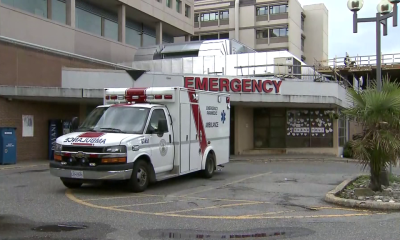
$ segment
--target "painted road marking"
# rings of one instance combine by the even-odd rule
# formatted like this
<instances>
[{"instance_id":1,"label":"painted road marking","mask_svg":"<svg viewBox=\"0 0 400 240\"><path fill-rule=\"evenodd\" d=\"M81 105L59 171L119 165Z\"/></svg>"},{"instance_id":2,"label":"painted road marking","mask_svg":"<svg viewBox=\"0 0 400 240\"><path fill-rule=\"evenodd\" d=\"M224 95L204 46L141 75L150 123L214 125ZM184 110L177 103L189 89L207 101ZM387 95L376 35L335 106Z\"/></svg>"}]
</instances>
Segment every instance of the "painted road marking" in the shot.
<instances>
[{"instance_id":1,"label":"painted road marking","mask_svg":"<svg viewBox=\"0 0 400 240\"><path fill-rule=\"evenodd\" d=\"M49 166L48 164L40 164L36 165L28 165L16 166L0 167L0 171L3 170L21 169L30 168L36 167L40 167Z\"/></svg>"},{"instance_id":2,"label":"painted road marking","mask_svg":"<svg viewBox=\"0 0 400 240\"><path fill-rule=\"evenodd\" d=\"M233 204L217 205L209 207L197 208L182 210L167 212L161 212L159 213L168 214L175 213L186 212L202 210L211 209L215 209L229 207L236 206L253 205L260 204L258 203L236 203L238 204Z\"/></svg>"},{"instance_id":3,"label":"painted road marking","mask_svg":"<svg viewBox=\"0 0 400 240\"><path fill-rule=\"evenodd\" d=\"M174 217L182 218L203 219L235 220L243 220L266 219L296 219L319 218L330 218L347 217L368 216L376 214L380 215L383 214L388 214L381 212L360 212L355 211L356 213L339 214L317 215L294 215L290 216L274 215L275 214L281 214L287 211L274 212L270 212L258 214L246 215L235 216L231 216L199 215L192 215L176 214L177 211L173 212L150 212L134 210L127 209L123 209L124 205L116 206L107 206L97 205L78 198L74 195L71 189L67 189L65 195L72 201L79 204L93 208L102 209L111 211L120 212L139 214L147 215L151 216ZM222 206L229 207L225 205L218 206L208 207L208 209L218 209ZM244 205L259 204L257 203L249 201L249 203ZM322 206L320 207L316 207L314 208L328 209L330 208ZM160 197L163 195L150 195L149 197L155 196ZM112 198L102 198L105 199L115 199L119 197L114 197ZM354 211L354 209L344 209L347 211ZM158 204L167 204L168 200L163 203ZM184 197L180 199L182 200L189 197ZM242 201L245 203L246 199ZM342 210L341 208L336 210ZM200 209L204 210L205 208Z\"/></svg>"},{"instance_id":4,"label":"painted road marking","mask_svg":"<svg viewBox=\"0 0 400 240\"><path fill-rule=\"evenodd\" d=\"M84 201L91 201L108 200L116 199L131 198L135 198L152 197L163 197L163 195L156 195L142 194L138 194L133 196L128 196L112 197L96 198L88 199L84 199Z\"/></svg>"},{"instance_id":5,"label":"painted road marking","mask_svg":"<svg viewBox=\"0 0 400 240\"><path fill-rule=\"evenodd\" d=\"M260 174L245 178L228 183L221 186L216 187L212 187L198 191L187 194L182 195L179 197L183 197L191 195L208 191L213 190L218 188L222 188L236 183L243 182L243 181L259 177L267 175L273 173L271 172L266 172L268 173L264 173Z\"/></svg>"}]
</instances>

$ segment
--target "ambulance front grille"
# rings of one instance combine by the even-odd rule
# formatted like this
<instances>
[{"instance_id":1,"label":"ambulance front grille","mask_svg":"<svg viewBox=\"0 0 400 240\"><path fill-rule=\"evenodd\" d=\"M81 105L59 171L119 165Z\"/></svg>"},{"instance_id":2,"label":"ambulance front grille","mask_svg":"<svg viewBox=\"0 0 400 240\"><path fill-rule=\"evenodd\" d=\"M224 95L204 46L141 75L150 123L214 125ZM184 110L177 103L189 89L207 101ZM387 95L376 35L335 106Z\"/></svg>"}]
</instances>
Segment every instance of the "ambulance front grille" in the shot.
<instances>
[{"instance_id":1,"label":"ambulance front grille","mask_svg":"<svg viewBox=\"0 0 400 240\"><path fill-rule=\"evenodd\" d=\"M77 152L94 153L102 153L103 151L103 147L96 147L78 146L63 146L62 149L62 151L73 152Z\"/></svg>"}]
</instances>

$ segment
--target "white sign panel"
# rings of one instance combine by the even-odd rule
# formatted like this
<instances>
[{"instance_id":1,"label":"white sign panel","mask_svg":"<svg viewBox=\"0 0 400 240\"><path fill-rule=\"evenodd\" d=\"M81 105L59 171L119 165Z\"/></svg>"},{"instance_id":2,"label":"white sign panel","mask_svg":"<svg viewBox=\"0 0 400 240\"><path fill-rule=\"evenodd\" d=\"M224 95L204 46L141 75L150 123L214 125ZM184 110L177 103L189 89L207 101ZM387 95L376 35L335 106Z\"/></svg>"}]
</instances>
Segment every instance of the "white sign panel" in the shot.
<instances>
[{"instance_id":1,"label":"white sign panel","mask_svg":"<svg viewBox=\"0 0 400 240\"><path fill-rule=\"evenodd\" d=\"M22 115L22 136L25 137L33 137L34 135L34 117L31 115Z\"/></svg>"}]
</instances>

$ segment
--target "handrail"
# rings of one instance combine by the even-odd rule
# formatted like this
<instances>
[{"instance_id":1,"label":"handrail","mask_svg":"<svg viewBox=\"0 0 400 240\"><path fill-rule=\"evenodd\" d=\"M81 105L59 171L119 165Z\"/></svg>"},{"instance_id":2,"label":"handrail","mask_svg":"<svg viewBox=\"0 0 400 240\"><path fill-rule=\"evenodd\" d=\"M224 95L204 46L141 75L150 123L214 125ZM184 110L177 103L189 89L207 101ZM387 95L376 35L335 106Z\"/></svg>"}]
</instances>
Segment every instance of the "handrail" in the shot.
<instances>
[{"instance_id":1,"label":"handrail","mask_svg":"<svg viewBox=\"0 0 400 240\"><path fill-rule=\"evenodd\" d=\"M91 62L100 64L114 67L115 69L132 70L133 70L133 68L126 66L114 63L101 60L77 54L64 51L52 48L39 45L10 38L3 36L0 35L0 41L10 43L35 49L53 53L56 54L68 57L71 57Z\"/></svg>"},{"instance_id":2,"label":"handrail","mask_svg":"<svg viewBox=\"0 0 400 240\"><path fill-rule=\"evenodd\" d=\"M357 67L361 67L372 66L376 65L376 61L377 59L376 55L368 55L364 56L349 56L351 62L354 62L354 66ZM340 58L336 58L319 61L316 61L316 66L327 67L344 67L345 65L344 63L345 57L338 57ZM394 53L390 54L382 54L381 59L382 66L383 65L387 65L400 64L400 53Z\"/></svg>"}]
</instances>

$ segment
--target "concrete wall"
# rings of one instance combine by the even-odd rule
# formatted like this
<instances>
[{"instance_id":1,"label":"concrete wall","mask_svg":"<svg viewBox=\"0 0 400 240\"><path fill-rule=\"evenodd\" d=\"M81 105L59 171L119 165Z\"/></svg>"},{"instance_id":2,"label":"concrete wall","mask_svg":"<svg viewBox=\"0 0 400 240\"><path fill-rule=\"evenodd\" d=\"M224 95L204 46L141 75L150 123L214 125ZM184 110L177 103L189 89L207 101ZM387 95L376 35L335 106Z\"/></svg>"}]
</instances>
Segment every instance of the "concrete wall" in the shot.
<instances>
[{"instance_id":1,"label":"concrete wall","mask_svg":"<svg viewBox=\"0 0 400 240\"><path fill-rule=\"evenodd\" d=\"M297 57L301 59L301 55L303 55L303 52L301 48L301 35L303 31L301 28L301 13L303 10L299 2L297 1L289 1L289 20L288 18L289 26L289 51Z\"/></svg>"},{"instance_id":2,"label":"concrete wall","mask_svg":"<svg viewBox=\"0 0 400 240\"><path fill-rule=\"evenodd\" d=\"M186 32L189 34L193 34L193 29L194 23L193 19L194 4L194 0L182 0L182 9L180 14L176 10L176 1L174 0L172 2L172 7L170 8L166 6L166 0L161 0L161 2L154 0L119 0L118 2L123 3L155 18L174 27ZM191 8L190 18L185 16L185 3Z\"/></svg>"},{"instance_id":3,"label":"concrete wall","mask_svg":"<svg viewBox=\"0 0 400 240\"><path fill-rule=\"evenodd\" d=\"M240 154L247 150L250 150L254 148L254 139L253 135L254 131L253 116L253 108L240 106L235 106L235 126L230 126L235 128L235 135L234 144L235 154Z\"/></svg>"},{"instance_id":4,"label":"concrete wall","mask_svg":"<svg viewBox=\"0 0 400 240\"><path fill-rule=\"evenodd\" d=\"M62 69L64 67L81 68L89 68L94 69L98 68L103 69L111 68L110 66L98 64L73 58L66 57L53 54L8 43L0 42L0 85L32 86L57 87L61 87Z\"/></svg>"},{"instance_id":5,"label":"concrete wall","mask_svg":"<svg viewBox=\"0 0 400 240\"><path fill-rule=\"evenodd\" d=\"M108 39L77 29L31 14L14 9L3 4L0 4L0 35L11 38L68 52L102 60L116 63L129 61L133 61L137 48L132 46Z\"/></svg>"},{"instance_id":6,"label":"concrete wall","mask_svg":"<svg viewBox=\"0 0 400 240\"><path fill-rule=\"evenodd\" d=\"M306 16L304 25L304 32L306 37L305 42L305 46L304 54L307 60L308 64L313 64L317 61L328 59L328 11L324 4L316 4L304 6L304 12Z\"/></svg>"}]
</instances>

